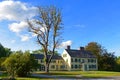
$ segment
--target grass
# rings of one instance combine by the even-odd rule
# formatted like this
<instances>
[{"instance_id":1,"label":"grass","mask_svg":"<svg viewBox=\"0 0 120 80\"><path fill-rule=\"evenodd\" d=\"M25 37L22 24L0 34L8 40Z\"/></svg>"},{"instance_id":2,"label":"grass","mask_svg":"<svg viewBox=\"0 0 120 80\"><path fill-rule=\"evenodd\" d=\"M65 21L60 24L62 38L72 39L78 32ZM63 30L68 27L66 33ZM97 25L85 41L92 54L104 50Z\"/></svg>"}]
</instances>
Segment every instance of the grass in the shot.
<instances>
[{"instance_id":1,"label":"grass","mask_svg":"<svg viewBox=\"0 0 120 80\"><path fill-rule=\"evenodd\" d=\"M54 80L49 78L44 78L32 77L17 77L14 79L19 80ZM0 80L3 79L7 80L6 79L8 78L9 78L9 77L6 72L3 72L2 76L1 74L0 76Z\"/></svg>"},{"instance_id":2,"label":"grass","mask_svg":"<svg viewBox=\"0 0 120 80\"><path fill-rule=\"evenodd\" d=\"M77 77L82 78L105 78L115 76L120 76L120 72L116 72L104 71L50 71L50 73L46 74L48 73L42 72L38 71L40 72L34 72L37 74L51 75L63 77L72 78L79 78ZM44 78L30 77L26 77L28 78L24 77L17 77L16 80L53 80L53 78ZM0 78L4 78L8 76L5 74L4 74L0 76ZM78 77L81 76L83 77Z\"/></svg>"},{"instance_id":3,"label":"grass","mask_svg":"<svg viewBox=\"0 0 120 80\"><path fill-rule=\"evenodd\" d=\"M18 80L52 80L54 79L46 78L27 78L19 77L15 79Z\"/></svg>"},{"instance_id":4,"label":"grass","mask_svg":"<svg viewBox=\"0 0 120 80\"><path fill-rule=\"evenodd\" d=\"M48 74L46 75L50 75L63 76L70 76L75 77L81 75L82 77L93 78L107 77L118 76L120 76L120 72L116 72L106 71L52 71ZM47 73L41 72L35 72L38 74L45 74Z\"/></svg>"},{"instance_id":5,"label":"grass","mask_svg":"<svg viewBox=\"0 0 120 80\"><path fill-rule=\"evenodd\" d=\"M104 71L92 71L88 72L81 72L81 75L84 77L109 77L116 76L120 76L120 72L116 72Z\"/></svg>"},{"instance_id":6,"label":"grass","mask_svg":"<svg viewBox=\"0 0 120 80\"><path fill-rule=\"evenodd\" d=\"M54 80L51 78L43 78L31 77L17 77L14 79L19 80ZM2 79L6 79L5 80L9 77L7 76L1 77L0 75L0 80Z\"/></svg>"}]
</instances>

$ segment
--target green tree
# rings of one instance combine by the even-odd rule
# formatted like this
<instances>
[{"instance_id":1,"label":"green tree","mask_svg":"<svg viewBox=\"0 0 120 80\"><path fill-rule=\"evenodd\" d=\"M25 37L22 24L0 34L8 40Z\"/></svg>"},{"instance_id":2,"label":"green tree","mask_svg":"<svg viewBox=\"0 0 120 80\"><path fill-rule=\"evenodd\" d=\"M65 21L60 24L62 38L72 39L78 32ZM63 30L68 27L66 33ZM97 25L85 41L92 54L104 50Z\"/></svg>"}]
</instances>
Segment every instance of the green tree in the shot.
<instances>
[{"instance_id":1,"label":"green tree","mask_svg":"<svg viewBox=\"0 0 120 80\"><path fill-rule=\"evenodd\" d=\"M12 78L14 78L14 76L19 76L23 77L29 75L32 70L33 69L37 67L37 63L33 57L32 57L28 51L27 51L24 53L20 51L18 51L14 53L9 56L2 64L6 69L8 73L11 77Z\"/></svg>"},{"instance_id":2,"label":"green tree","mask_svg":"<svg viewBox=\"0 0 120 80\"><path fill-rule=\"evenodd\" d=\"M88 45L84 48L87 50L91 52L95 55L97 56L95 57L99 58L101 55L103 51L103 49L101 45L96 42L92 42L88 43Z\"/></svg>"},{"instance_id":3,"label":"green tree","mask_svg":"<svg viewBox=\"0 0 120 80\"><path fill-rule=\"evenodd\" d=\"M1 57L0 60L0 71L4 70L4 67L3 69L2 64L6 59L6 57Z\"/></svg>"},{"instance_id":4,"label":"green tree","mask_svg":"<svg viewBox=\"0 0 120 80\"><path fill-rule=\"evenodd\" d=\"M5 48L1 45L3 44L0 44L0 58L3 57L7 56L6 55L5 52Z\"/></svg>"},{"instance_id":5,"label":"green tree","mask_svg":"<svg viewBox=\"0 0 120 80\"><path fill-rule=\"evenodd\" d=\"M87 50L91 52L97 57L98 61L98 70L104 70L111 71L115 70L115 64L116 66L115 62L116 64L115 60L116 58L114 54L115 53L111 53L107 52L107 50L103 47L101 47L103 46L96 42L91 42L89 43L88 44L85 48Z\"/></svg>"},{"instance_id":6,"label":"green tree","mask_svg":"<svg viewBox=\"0 0 120 80\"><path fill-rule=\"evenodd\" d=\"M108 53L107 50L105 54L104 52L101 57L100 64L99 62L100 68L100 70L105 71L115 71L116 63L116 55L115 57L114 53Z\"/></svg>"},{"instance_id":7,"label":"green tree","mask_svg":"<svg viewBox=\"0 0 120 80\"><path fill-rule=\"evenodd\" d=\"M43 54L44 52L44 50L43 49L40 49L32 51L32 54ZM55 51L54 55L55 53L55 55L59 55L58 51ZM48 54L51 54L49 50Z\"/></svg>"},{"instance_id":8,"label":"green tree","mask_svg":"<svg viewBox=\"0 0 120 80\"><path fill-rule=\"evenodd\" d=\"M43 54L44 52L44 50L43 49L40 49L32 51L32 54Z\"/></svg>"},{"instance_id":9,"label":"green tree","mask_svg":"<svg viewBox=\"0 0 120 80\"><path fill-rule=\"evenodd\" d=\"M12 53L11 49L7 48L6 49L3 45L2 47L2 44L0 44L0 58L3 57L7 57Z\"/></svg>"},{"instance_id":10,"label":"green tree","mask_svg":"<svg viewBox=\"0 0 120 80\"><path fill-rule=\"evenodd\" d=\"M116 58L116 62L115 71L116 71L120 72L120 56Z\"/></svg>"},{"instance_id":11,"label":"green tree","mask_svg":"<svg viewBox=\"0 0 120 80\"><path fill-rule=\"evenodd\" d=\"M10 48L3 48L5 49L5 53L6 55L4 56L8 57L12 52Z\"/></svg>"},{"instance_id":12,"label":"green tree","mask_svg":"<svg viewBox=\"0 0 120 80\"><path fill-rule=\"evenodd\" d=\"M6 58L7 57L12 53L11 49L7 48L6 49L3 45L2 47L2 44L0 44L0 70L2 70L2 66L1 68L2 61L3 63Z\"/></svg>"},{"instance_id":13,"label":"green tree","mask_svg":"<svg viewBox=\"0 0 120 80\"><path fill-rule=\"evenodd\" d=\"M101 62L101 55L103 54L104 50L103 48L99 43L95 42L92 42L88 43L88 45L84 48L87 50L91 52L97 57L98 61L98 68L100 71L101 66L100 68L101 64L100 66Z\"/></svg>"},{"instance_id":14,"label":"green tree","mask_svg":"<svg viewBox=\"0 0 120 80\"><path fill-rule=\"evenodd\" d=\"M50 6L48 7L38 7L39 13L40 14L33 19L35 20L28 20L29 27L29 31L37 35L37 41L40 46L41 44L41 48L42 48L44 52L43 54L44 54L45 66L45 70L48 74L49 70L49 65L54 54L55 54L55 50L59 45L61 41L61 36L59 35L61 35L60 31L62 30L62 26L60 25L62 25L61 21L62 23L61 11L55 7L54 6ZM51 54L50 58L46 57L49 55L50 52Z\"/></svg>"}]
</instances>

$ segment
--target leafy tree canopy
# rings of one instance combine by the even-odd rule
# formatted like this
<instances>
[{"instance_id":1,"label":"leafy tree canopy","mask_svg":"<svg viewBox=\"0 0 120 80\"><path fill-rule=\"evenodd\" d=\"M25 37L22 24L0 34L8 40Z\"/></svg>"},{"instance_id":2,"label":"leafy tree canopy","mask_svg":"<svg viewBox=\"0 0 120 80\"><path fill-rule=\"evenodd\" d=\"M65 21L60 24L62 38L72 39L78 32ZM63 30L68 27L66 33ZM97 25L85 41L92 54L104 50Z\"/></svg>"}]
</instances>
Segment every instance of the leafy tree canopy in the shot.
<instances>
[{"instance_id":1,"label":"leafy tree canopy","mask_svg":"<svg viewBox=\"0 0 120 80\"><path fill-rule=\"evenodd\" d=\"M32 54L44 54L44 49L40 49L32 51ZM58 51L55 51L55 55L59 55ZM50 50L48 53L49 54L51 54Z\"/></svg>"},{"instance_id":2,"label":"leafy tree canopy","mask_svg":"<svg viewBox=\"0 0 120 80\"><path fill-rule=\"evenodd\" d=\"M6 49L3 45L2 47L2 44L0 44L0 58L3 57L7 57L12 53L11 49L7 48Z\"/></svg>"},{"instance_id":3,"label":"leafy tree canopy","mask_svg":"<svg viewBox=\"0 0 120 80\"><path fill-rule=\"evenodd\" d=\"M24 54L22 51L18 51L14 53L9 56L2 64L2 67L3 65L6 69L9 75L13 78L15 76L25 76L29 75L32 70L33 69L37 67L37 63L34 58L30 55L29 51L24 52Z\"/></svg>"},{"instance_id":4,"label":"leafy tree canopy","mask_svg":"<svg viewBox=\"0 0 120 80\"><path fill-rule=\"evenodd\" d=\"M96 55L96 56L98 60L98 69L101 70L105 70L110 71L108 70L113 71L114 70L116 63L115 65L116 62L115 61L116 57L115 57L114 53L111 53L106 50L103 46L96 42L92 42L88 43L88 45L84 48L87 50L91 52L95 55Z\"/></svg>"}]
</instances>

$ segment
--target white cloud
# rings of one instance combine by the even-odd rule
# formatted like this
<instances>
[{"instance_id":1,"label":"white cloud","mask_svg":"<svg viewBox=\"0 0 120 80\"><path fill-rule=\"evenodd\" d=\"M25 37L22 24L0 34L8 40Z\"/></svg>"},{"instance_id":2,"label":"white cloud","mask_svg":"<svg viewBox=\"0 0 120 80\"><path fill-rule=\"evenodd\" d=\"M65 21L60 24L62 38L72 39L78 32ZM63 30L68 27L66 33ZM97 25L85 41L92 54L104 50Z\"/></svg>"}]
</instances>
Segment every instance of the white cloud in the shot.
<instances>
[{"instance_id":1,"label":"white cloud","mask_svg":"<svg viewBox=\"0 0 120 80\"><path fill-rule=\"evenodd\" d=\"M19 2L21 1L17 1L9 0L10 1L6 0L1 2L0 3L0 20L5 20L18 21L22 21L28 18L31 18L36 15L37 9L36 7L31 7L25 3Z\"/></svg>"},{"instance_id":2,"label":"white cloud","mask_svg":"<svg viewBox=\"0 0 120 80\"><path fill-rule=\"evenodd\" d=\"M67 46L72 44L72 41L71 40L67 40L69 41L62 42L60 46L58 47L61 48L66 48Z\"/></svg>"},{"instance_id":3,"label":"white cloud","mask_svg":"<svg viewBox=\"0 0 120 80\"><path fill-rule=\"evenodd\" d=\"M13 40L12 39L11 43L15 43L17 41Z\"/></svg>"},{"instance_id":4,"label":"white cloud","mask_svg":"<svg viewBox=\"0 0 120 80\"><path fill-rule=\"evenodd\" d=\"M9 24L9 29L12 31L17 33L22 31L24 29L28 27L28 26L27 22L22 21L19 23L15 23Z\"/></svg>"},{"instance_id":5,"label":"white cloud","mask_svg":"<svg viewBox=\"0 0 120 80\"><path fill-rule=\"evenodd\" d=\"M21 41L24 41L22 42L27 41L32 37L30 37L27 35L20 35L21 39Z\"/></svg>"},{"instance_id":6,"label":"white cloud","mask_svg":"<svg viewBox=\"0 0 120 80\"><path fill-rule=\"evenodd\" d=\"M38 34L32 33L32 37L36 37L37 35Z\"/></svg>"},{"instance_id":7,"label":"white cloud","mask_svg":"<svg viewBox=\"0 0 120 80\"><path fill-rule=\"evenodd\" d=\"M0 1L0 21L5 20L7 20L13 22L14 20L14 23L10 23L8 26L10 30L10 31L15 32L17 36L21 38L21 41L28 41L31 37L32 39L33 35L32 37L28 35L22 33L21 35L20 32L21 32L27 28L28 26L27 22L26 21L25 23L26 19L31 19L35 16L37 15L37 7L31 6L29 4L14 0L2 0L4 1ZM14 41L14 40L10 42L12 43L16 42Z\"/></svg>"}]
</instances>

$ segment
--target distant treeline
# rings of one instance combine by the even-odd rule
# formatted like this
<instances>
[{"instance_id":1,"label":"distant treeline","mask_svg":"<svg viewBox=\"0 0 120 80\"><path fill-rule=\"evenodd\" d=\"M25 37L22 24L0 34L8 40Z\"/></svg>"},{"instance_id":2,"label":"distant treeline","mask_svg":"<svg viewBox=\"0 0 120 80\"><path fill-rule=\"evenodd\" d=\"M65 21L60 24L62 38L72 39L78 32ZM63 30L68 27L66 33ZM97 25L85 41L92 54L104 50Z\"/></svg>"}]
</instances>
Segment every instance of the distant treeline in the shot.
<instances>
[{"instance_id":1,"label":"distant treeline","mask_svg":"<svg viewBox=\"0 0 120 80\"><path fill-rule=\"evenodd\" d=\"M120 72L120 57L119 56L115 56L115 52L108 52L107 49L106 50L103 46L96 42L92 42L88 43L85 47L86 50L91 51L95 56L96 54L96 56L98 60L98 70L103 71L116 71ZM13 54L13 53L17 52L19 54L18 52L21 52L19 51L11 51L11 49L7 48L6 48L0 44L0 67L1 65L5 60L6 59L10 56L9 55ZM31 53L35 53L36 54L40 53L41 54L44 52L43 49L39 49L39 50L32 51ZM57 54L58 54L57 50L56 53Z\"/></svg>"}]
</instances>

